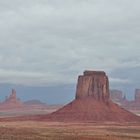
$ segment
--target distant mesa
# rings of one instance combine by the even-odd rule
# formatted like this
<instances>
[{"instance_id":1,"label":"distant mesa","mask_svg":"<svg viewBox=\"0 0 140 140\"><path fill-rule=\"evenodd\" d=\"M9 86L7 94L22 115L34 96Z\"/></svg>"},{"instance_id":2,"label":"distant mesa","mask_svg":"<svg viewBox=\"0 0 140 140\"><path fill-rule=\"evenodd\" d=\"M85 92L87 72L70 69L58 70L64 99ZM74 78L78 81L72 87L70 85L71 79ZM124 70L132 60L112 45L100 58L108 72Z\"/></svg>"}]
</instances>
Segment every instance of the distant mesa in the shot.
<instances>
[{"instance_id":1,"label":"distant mesa","mask_svg":"<svg viewBox=\"0 0 140 140\"><path fill-rule=\"evenodd\" d=\"M119 104L124 101L125 97L125 95L123 98L123 92L119 90L115 89L111 90L110 91L110 97L112 101Z\"/></svg>"},{"instance_id":2,"label":"distant mesa","mask_svg":"<svg viewBox=\"0 0 140 140\"><path fill-rule=\"evenodd\" d=\"M11 121L28 120L45 121L66 122L123 122L140 122L140 117L122 108L118 105L110 100L109 83L108 77L104 71L85 71L84 74L79 76L77 86L75 99L60 109L50 114L42 115L26 116L18 117L10 119L6 118L5 119L1 119L1 121ZM121 94L116 98L120 99L122 95Z\"/></svg>"},{"instance_id":3,"label":"distant mesa","mask_svg":"<svg viewBox=\"0 0 140 140\"><path fill-rule=\"evenodd\" d=\"M20 101L21 100L17 98L16 95L16 90L14 89L12 89L12 91L9 97L6 97L5 101L0 104L0 109L7 109L18 108L22 107L23 103Z\"/></svg>"},{"instance_id":4,"label":"distant mesa","mask_svg":"<svg viewBox=\"0 0 140 140\"><path fill-rule=\"evenodd\" d=\"M24 102L25 105L47 105L39 100L37 100L33 99L35 100L29 100Z\"/></svg>"},{"instance_id":5,"label":"distant mesa","mask_svg":"<svg viewBox=\"0 0 140 140\"><path fill-rule=\"evenodd\" d=\"M125 95L123 95L123 92L118 90L110 90L110 94L111 100L114 100L112 101L118 104L125 109L130 111L136 114L140 115L140 89L136 89L135 92L135 99L130 101L126 99Z\"/></svg>"},{"instance_id":6,"label":"distant mesa","mask_svg":"<svg viewBox=\"0 0 140 140\"><path fill-rule=\"evenodd\" d=\"M135 101L140 103L140 89L136 89L135 92Z\"/></svg>"},{"instance_id":7,"label":"distant mesa","mask_svg":"<svg viewBox=\"0 0 140 140\"><path fill-rule=\"evenodd\" d=\"M34 100L36 99L32 100L29 100L24 102L24 107L29 108L31 108L34 109L32 108L36 109L34 108L39 109L43 109L44 107L44 109L48 107L47 105L39 100Z\"/></svg>"},{"instance_id":8,"label":"distant mesa","mask_svg":"<svg viewBox=\"0 0 140 140\"><path fill-rule=\"evenodd\" d=\"M111 101L109 97L110 97L109 88L109 83L108 78L105 72L101 71L85 71L84 74L79 76L77 86L76 92L76 96L74 100L62 108L55 112L51 114L45 116L41 116L37 119L42 120L56 121L77 122L102 122L106 121L113 122L135 122L140 121L140 117L139 117L120 107L116 104ZM119 96L118 98L121 98L121 94Z\"/></svg>"}]
</instances>

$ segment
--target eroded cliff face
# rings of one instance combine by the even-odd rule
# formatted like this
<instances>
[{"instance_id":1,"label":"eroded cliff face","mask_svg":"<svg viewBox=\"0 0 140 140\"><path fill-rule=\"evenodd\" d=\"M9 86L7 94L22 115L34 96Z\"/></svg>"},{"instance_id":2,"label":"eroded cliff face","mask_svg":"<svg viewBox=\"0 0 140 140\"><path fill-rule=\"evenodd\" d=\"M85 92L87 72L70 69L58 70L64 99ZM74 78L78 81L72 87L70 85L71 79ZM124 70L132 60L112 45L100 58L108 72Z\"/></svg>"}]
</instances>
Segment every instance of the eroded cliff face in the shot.
<instances>
[{"instance_id":1,"label":"eroded cliff face","mask_svg":"<svg viewBox=\"0 0 140 140\"><path fill-rule=\"evenodd\" d=\"M65 121L72 122L70 121L89 122L100 122L104 121L119 122L125 122L132 121L130 122L136 121L140 122L140 118L122 108L121 108L116 104L112 102L109 98L109 81L107 75L102 71L85 71L84 74L78 77L78 81L77 86L76 95L74 100L57 111L45 116L43 116L39 118L40 120L59 121Z\"/></svg>"},{"instance_id":2,"label":"eroded cliff face","mask_svg":"<svg viewBox=\"0 0 140 140\"><path fill-rule=\"evenodd\" d=\"M91 98L101 101L107 102L109 99L109 83L107 75L106 76L105 72L101 71L85 71L83 75L79 76L78 79L76 94L76 99Z\"/></svg>"}]
</instances>

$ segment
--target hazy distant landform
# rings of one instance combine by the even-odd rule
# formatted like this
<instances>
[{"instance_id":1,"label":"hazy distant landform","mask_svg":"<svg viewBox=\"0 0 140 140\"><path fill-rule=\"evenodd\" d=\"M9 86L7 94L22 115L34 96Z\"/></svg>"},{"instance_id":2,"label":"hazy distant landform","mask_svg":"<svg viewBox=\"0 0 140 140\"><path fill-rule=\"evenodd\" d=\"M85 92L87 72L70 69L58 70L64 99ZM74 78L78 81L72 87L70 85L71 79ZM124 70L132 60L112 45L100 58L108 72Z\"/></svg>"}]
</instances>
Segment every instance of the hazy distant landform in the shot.
<instances>
[{"instance_id":1,"label":"hazy distant landform","mask_svg":"<svg viewBox=\"0 0 140 140\"><path fill-rule=\"evenodd\" d=\"M12 89L12 91L10 95L8 96L10 97L6 96L6 99L2 102L0 102L0 117L7 117L5 116L10 117L15 116L28 115L43 114L47 114L52 112L60 108L61 107L63 106L61 105L51 105L44 103L39 100L29 100L24 102L18 98L17 97L16 90L14 89Z\"/></svg>"},{"instance_id":2,"label":"hazy distant landform","mask_svg":"<svg viewBox=\"0 0 140 140\"><path fill-rule=\"evenodd\" d=\"M113 101L114 102L121 106L127 110L128 110L138 115L140 115L140 89L136 89L135 92L135 96L134 100L127 100L125 95L123 95L123 92L119 90L110 90L110 97Z\"/></svg>"},{"instance_id":3,"label":"hazy distant landform","mask_svg":"<svg viewBox=\"0 0 140 140\"><path fill-rule=\"evenodd\" d=\"M16 94L16 90L14 89L12 89L12 91L10 95L5 97L5 100L0 102L0 117L7 116L13 116L37 114L47 114L53 112L58 109L65 105L63 104L56 104L52 105L44 103L37 99L36 99L25 101L24 102L18 98L17 99L18 94ZM135 114L140 115L140 89L136 89L135 92L135 99L130 101L131 100L127 100L125 95L123 95L123 92L119 90L113 89L115 90L110 90L110 99L114 102L118 104L120 106L134 113Z\"/></svg>"},{"instance_id":4,"label":"hazy distant landform","mask_svg":"<svg viewBox=\"0 0 140 140\"><path fill-rule=\"evenodd\" d=\"M29 136L31 140L36 139L43 140L47 139L49 140L53 139L55 140L62 139L60 140L67 139L86 139L88 140L93 139L106 140L110 139L115 140L123 140L130 139L135 140L140 138L139 132L140 130L140 117L122 108L118 105L114 103L110 100L109 80L105 72L101 71L85 71L84 74L79 76L78 79L75 98L74 100L63 107L49 114L29 115L16 116L0 118L0 123L1 127L0 128L1 132L0 138L5 139L21 139L26 140ZM6 99L2 104L1 102L1 107L9 109L16 108L23 108L27 105L29 109L30 107L34 109L34 104L36 109L41 106L44 107L44 105L38 101L28 101L23 103L18 99L16 97L16 91L12 89L12 94L8 97ZM119 100L123 102L127 102L120 92L116 90L111 91L111 96L113 100ZM136 90L136 101L134 102L139 102L139 90ZM77 130L81 129L86 133ZM27 125L26 122L30 123L30 126ZM20 126L23 122L25 122L24 125ZM120 130L121 130L126 132L121 133ZM38 123L36 128L35 123ZM45 123L40 123L43 121ZM86 132L86 128L88 131Z\"/></svg>"},{"instance_id":5,"label":"hazy distant landform","mask_svg":"<svg viewBox=\"0 0 140 140\"><path fill-rule=\"evenodd\" d=\"M24 121L31 120L47 121L62 122L138 122L140 121L140 117L139 117L128 111L124 109L118 105L112 102L110 99L109 81L108 77L104 71L85 71L84 74L79 76L76 91L76 95L74 100L68 104L58 110L57 111L47 115L42 115L40 114L35 116L31 116L27 115L26 117L22 116L10 118L2 118L1 120L11 121L26 120ZM9 109L12 108L19 108L23 109L27 107L27 109L32 108L36 108L36 109L45 107L45 104L33 102L33 106L30 101L23 104L16 98L16 91L12 89L12 93L1 105L1 107ZM139 90L136 90L136 105L139 101ZM124 98L125 99L121 99L122 103L122 104L128 101ZM115 91L111 91L112 98ZM115 93L116 96L121 93Z\"/></svg>"}]
</instances>

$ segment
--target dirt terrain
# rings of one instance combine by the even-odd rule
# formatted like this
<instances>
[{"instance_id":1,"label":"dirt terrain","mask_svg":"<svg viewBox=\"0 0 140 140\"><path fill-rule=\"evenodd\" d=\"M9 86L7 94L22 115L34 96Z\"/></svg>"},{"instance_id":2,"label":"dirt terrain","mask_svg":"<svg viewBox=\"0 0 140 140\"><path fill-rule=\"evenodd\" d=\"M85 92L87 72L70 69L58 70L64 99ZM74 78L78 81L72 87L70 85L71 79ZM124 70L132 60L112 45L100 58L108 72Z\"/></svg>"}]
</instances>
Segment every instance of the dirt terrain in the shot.
<instances>
[{"instance_id":1,"label":"dirt terrain","mask_svg":"<svg viewBox=\"0 0 140 140\"><path fill-rule=\"evenodd\" d=\"M24 122L4 122L0 123L0 140L140 140L140 124L122 124L116 123L118 124L108 123L104 124L106 123L101 124L97 123L72 123L44 122L39 122L28 121Z\"/></svg>"}]
</instances>

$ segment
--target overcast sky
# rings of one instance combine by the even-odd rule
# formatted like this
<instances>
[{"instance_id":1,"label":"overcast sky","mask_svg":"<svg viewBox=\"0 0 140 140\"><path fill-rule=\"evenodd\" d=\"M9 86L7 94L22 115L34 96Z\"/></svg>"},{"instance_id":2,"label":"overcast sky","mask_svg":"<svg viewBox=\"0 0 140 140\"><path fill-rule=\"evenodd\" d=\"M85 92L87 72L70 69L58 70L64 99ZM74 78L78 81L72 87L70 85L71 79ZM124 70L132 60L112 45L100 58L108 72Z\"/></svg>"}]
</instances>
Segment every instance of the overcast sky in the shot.
<instances>
[{"instance_id":1,"label":"overcast sky","mask_svg":"<svg viewBox=\"0 0 140 140\"><path fill-rule=\"evenodd\" d=\"M128 87L134 88L140 88L140 9L140 0L59 0L11 0L0 0L0 83L20 84L28 86L45 86L75 84L77 79L77 76L82 73L85 69L102 70L106 71L109 76L111 88L116 88L123 89L127 91Z\"/></svg>"}]
</instances>

